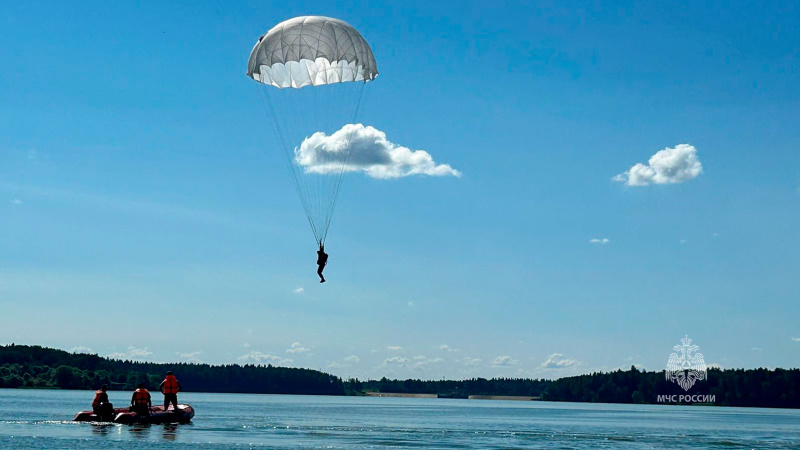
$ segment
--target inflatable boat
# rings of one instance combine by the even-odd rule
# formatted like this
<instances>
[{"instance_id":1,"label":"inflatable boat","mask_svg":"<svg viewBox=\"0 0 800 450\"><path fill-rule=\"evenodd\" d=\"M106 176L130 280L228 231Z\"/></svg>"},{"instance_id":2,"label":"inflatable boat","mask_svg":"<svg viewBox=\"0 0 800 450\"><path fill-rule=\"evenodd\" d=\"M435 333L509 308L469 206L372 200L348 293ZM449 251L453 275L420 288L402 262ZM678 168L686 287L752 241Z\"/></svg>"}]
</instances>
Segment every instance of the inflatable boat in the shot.
<instances>
[{"instance_id":1,"label":"inflatable boat","mask_svg":"<svg viewBox=\"0 0 800 450\"><path fill-rule=\"evenodd\" d=\"M92 411L81 411L74 417L73 421L86 422L111 422L125 424L152 424L175 423L189 423L195 414L195 410L191 405L185 404L179 404L177 411L173 409L166 410L162 405L154 406L150 407L150 415L140 415L130 410L130 408L117 408L113 409L113 413L104 418L97 415Z\"/></svg>"}]
</instances>

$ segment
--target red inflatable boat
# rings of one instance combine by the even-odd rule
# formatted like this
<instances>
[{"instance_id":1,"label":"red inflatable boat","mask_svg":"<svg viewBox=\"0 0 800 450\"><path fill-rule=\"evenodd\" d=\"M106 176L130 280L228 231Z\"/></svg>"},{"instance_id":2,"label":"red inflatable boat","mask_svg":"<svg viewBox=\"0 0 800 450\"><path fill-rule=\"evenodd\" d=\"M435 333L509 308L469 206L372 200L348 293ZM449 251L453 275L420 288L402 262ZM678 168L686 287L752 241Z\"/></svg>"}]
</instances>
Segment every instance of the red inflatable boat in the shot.
<instances>
[{"instance_id":1,"label":"red inflatable boat","mask_svg":"<svg viewBox=\"0 0 800 450\"><path fill-rule=\"evenodd\" d=\"M74 417L73 421L90 422L111 422L125 424L138 423L136 424L147 423L157 424L170 423L189 423L195 414L195 410L191 405L183 404L179 404L177 411L173 409L166 410L162 405L154 406L150 408L150 415L139 415L128 408L115 408L112 413L107 417L101 417L93 413L93 411L81 411Z\"/></svg>"}]
</instances>

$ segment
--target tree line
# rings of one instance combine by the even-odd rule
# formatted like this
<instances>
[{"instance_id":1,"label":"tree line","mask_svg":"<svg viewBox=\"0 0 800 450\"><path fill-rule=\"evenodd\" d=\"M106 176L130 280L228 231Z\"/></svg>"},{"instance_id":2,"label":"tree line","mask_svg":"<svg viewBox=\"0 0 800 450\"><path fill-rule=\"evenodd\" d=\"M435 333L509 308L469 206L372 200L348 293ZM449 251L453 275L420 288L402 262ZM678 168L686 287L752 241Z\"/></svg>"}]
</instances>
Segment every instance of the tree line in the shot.
<instances>
[{"instance_id":1,"label":"tree line","mask_svg":"<svg viewBox=\"0 0 800 450\"><path fill-rule=\"evenodd\" d=\"M316 370L258 365L215 365L188 363L165 364L111 359L90 354L74 353L37 346L12 345L0 346L0 388L35 388L96 389L105 383L115 390L133 390L139 382L152 389L159 385L167 370L175 372L186 391L230 393L349 395L363 395L368 392L430 394L448 398L466 398L471 395L516 396L537 397L550 401L615 403L658 403L658 397L686 394L678 385L666 379L663 371L646 372L633 367L626 371L598 372L554 380L515 378L475 378L463 380L392 380L385 378L374 380L343 379ZM687 393L713 397L716 406L800 408L800 369L715 369L709 369L707 379L699 382Z\"/></svg>"},{"instance_id":2,"label":"tree line","mask_svg":"<svg viewBox=\"0 0 800 450\"><path fill-rule=\"evenodd\" d=\"M543 400L577 402L624 403L658 403L658 396L695 394L699 396L713 396L715 405L724 406L789 408L800 408L800 369L721 369L713 368L708 370L706 379L698 382L687 392L675 383L667 379L663 371L653 372L641 371L632 366L628 371L619 370L607 373L598 372L590 374L564 378L552 381L542 395Z\"/></svg>"},{"instance_id":3,"label":"tree line","mask_svg":"<svg viewBox=\"0 0 800 450\"><path fill-rule=\"evenodd\" d=\"M642 372L633 366L627 371L600 372L551 380L514 378L499 378L489 379L477 378L459 381L443 380L392 380L386 379L363 381L351 379L344 382L347 393L358 394L365 392L437 394L441 397L456 398L466 398L470 395L523 396L538 397L545 401L652 404L659 403L659 396L678 397L686 394L705 399L714 398L713 405L724 406L790 408L800 408L800 369L709 369L705 380L699 381L687 391L666 378L664 371Z\"/></svg>"},{"instance_id":4,"label":"tree line","mask_svg":"<svg viewBox=\"0 0 800 450\"><path fill-rule=\"evenodd\" d=\"M347 392L356 395L368 392L396 393L436 394L440 397L449 398L466 398L471 395L519 396L540 397L551 382L541 379L505 378L495 378L491 379L477 378L462 380L421 380L417 379L397 380L392 380L385 378L378 380L361 381L357 379L349 379L344 382Z\"/></svg>"},{"instance_id":5,"label":"tree line","mask_svg":"<svg viewBox=\"0 0 800 450\"><path fill-rule=\"evenodd\" d=\"M344 395L343 381L339 378L316 370L279 367L269 365L215 365L188 363L165 364L111 359L92 354L74 353L49 348L11 344L7 346L0 346L0 388L16 388L21 387L75 389L96 389L105 383L115 390L134 390L139 383L143 383L150 389L157 387L169 369L177 375L185 391L204 392L277 394Z\"/></svg>"}]
</instances>

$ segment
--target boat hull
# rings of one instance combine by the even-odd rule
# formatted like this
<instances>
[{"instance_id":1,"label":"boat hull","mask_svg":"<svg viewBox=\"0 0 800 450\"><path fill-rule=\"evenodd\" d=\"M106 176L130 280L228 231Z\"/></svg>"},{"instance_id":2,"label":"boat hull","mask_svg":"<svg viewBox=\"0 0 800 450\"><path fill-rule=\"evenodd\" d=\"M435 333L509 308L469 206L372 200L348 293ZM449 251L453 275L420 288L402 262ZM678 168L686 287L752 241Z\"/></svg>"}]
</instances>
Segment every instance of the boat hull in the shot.
<instances>
[{"instance_id":1,"label":"boat hull","mask_svg":"<svg viewBox=\"0 0 800 450\"><path fill-rule=\"evenodd\" d=\"M174 423L189 423L194 416L195 410L191 405L183 404L179 404L177 411L170 409L166 410L162 405L154 406L150 408L150 415L139 415L128 408L115 408L109 417L103 418L97 415L92 411L81 411L74 417L73 421L86 422L109 422L125 424L151 424Z\"/></svg>"}]
</instances>

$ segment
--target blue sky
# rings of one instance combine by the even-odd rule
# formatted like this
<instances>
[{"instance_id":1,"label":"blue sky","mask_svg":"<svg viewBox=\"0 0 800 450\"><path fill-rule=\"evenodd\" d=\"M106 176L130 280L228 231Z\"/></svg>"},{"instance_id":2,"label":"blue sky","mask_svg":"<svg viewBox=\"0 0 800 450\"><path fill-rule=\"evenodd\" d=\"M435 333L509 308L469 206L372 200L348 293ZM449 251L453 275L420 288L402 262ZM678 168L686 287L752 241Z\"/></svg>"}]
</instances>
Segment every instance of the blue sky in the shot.
<instances>
[{"instance_id":1,"label":"blue sky","mask_svg":"<svg viewBox=\"0 0 800 450\"><path fill-rule=\"evenodd\" d=\"M799 11L792 2L683 2L667 5L621 2L538 2L488 7L485 2L282 2L7 3L0 6L0 271L0 341L35 344L161 361L266 362L323 369L343 376L382 377L556 376L632 365L660 371L680 338L689 334L710 363L728 367L797 367L799 353L800 155ZM282 20L307 13L338 17L357 27L372 46L382 75L372 84L362 118L396 144L423 150L462 173L461 177L408 177L383 181L349 173L326 246L331 256L326 285L316 283L314 243L254 86L243 72L256 38ZM628 186L611 178L679 143L692 145L703 172L680 183Z\"/></svg>"}]
</instances>

